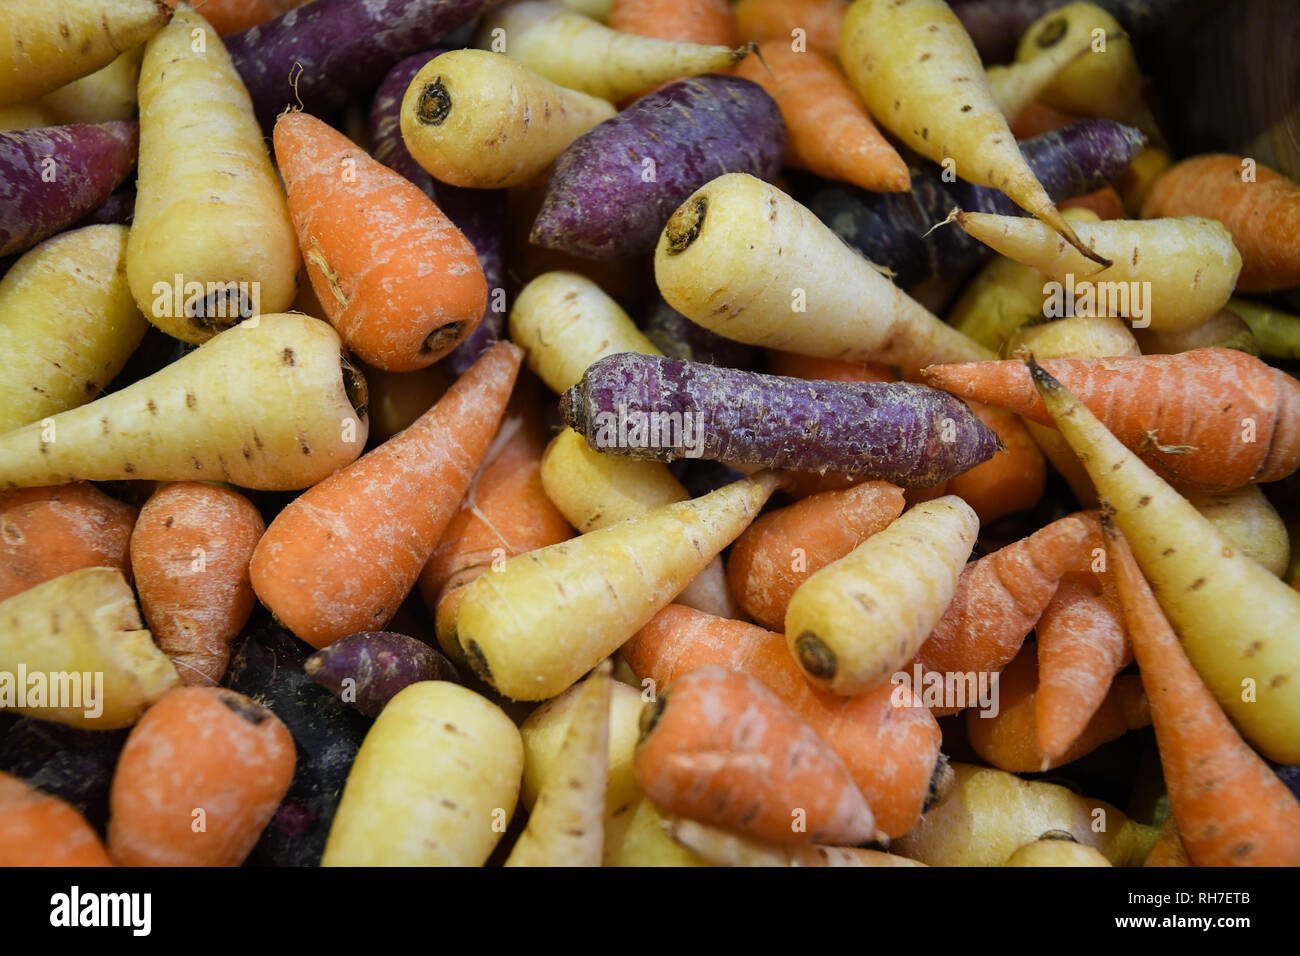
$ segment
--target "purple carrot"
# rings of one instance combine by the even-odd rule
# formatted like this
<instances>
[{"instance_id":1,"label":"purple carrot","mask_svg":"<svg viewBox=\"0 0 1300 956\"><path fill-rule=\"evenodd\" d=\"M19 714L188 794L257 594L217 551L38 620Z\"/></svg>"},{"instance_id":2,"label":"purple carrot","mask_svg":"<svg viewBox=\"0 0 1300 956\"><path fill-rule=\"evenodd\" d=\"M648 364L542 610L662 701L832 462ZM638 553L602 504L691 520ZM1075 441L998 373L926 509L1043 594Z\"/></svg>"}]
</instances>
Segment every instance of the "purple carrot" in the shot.
<instances>
[{"instance_id":1,"label":"purple carrot","mask_svg":"<svg viewBox=\"0 0 1300 956\"><path fill-rule=\"evenodd\" d=\"M818 218L874 263L890 268L897 283L907 286L928 278L959 276L992 257L991 249L957 230L931 229L955 208L1009 215L1028 215L1000 191L958 181L946 182L937 165L913 170L911 190L903 193L871 193L843 184L828 185L814 192L806 203ZM1119 175L1146 143L1140 131L1106 119L1087 119L1021 142L1021 152L1054 203L1099 189Z\"/></svg>"},{"instance_id":2,"label":"purple carrot","mask_svg":"<svg viewBox=\"0 0 1300 956\"><path fill-rule=\"evenodd\" d=\"M711 459L739 465L824 473L828 471L890 481L905 487L932 487L989 459L1000 446L997 438L964 403L931 387L910 384L811 381L756 373L638 353L619 353L594 362L561 400L561 416L595 449L627 457L669 462L684 457Z\"/></svg>"},{"instance_id":3,"label":"purple carrot","mask_svg":"<svg viewBox=\"0 0 1300 956\"><path fill-rule=\"evenodd\" d=\"M467 339L443 360L442 366L457 377L467 371L483 351L501 338L506 314L503 289L505 275L506 223L506 199L503 191L465 189L435 181L412 157L401 135L400 110L405 93L416 73L434 57L445 51L438 49L417 54L403 60L390 70L380 87L371 106L368 129L372 153L377 160L398 172L426 192L474 246L490 290L488 304L483 319Z\"/></svg>"},{"instance_id":4,"label":"purple carrot","mask_svg":"<svg viewBox=\"0 0 1300 956\"><path fill-rule=\"evenodd\" d=\"M106 201L136 165L139 128L134 120L91 124L79 124L0 132L0 256L25 250L64 229Z\"/></svg>"},{"instance_id":5,"label":"purple carrot","mask_svg":"<svg viewBox=\"0 0 1300 956\"><path fill-rule=\"evenodd\" d=\"M283 108L300 103L307 112L328 116L377 86L393 64L414 53L435 46L438 40L479 14L487 6L486 0L316 0L228 38L224 41L251 96L259 120L268 130Z\"/></svg>"},{"instance_id":6,"label":"purple carrot","mask_svg":"<svg viewBox=\"0 0 1300 956\"><path fill-rule=\"evenodd\" d=\"M656 296L655 302L640 325L643 332L661 352L669 357L744 369L750 366L754 352L750 346L727 339L691 321L664 301L661 296Z\"/></svg>"},{"instance_id":7,"label":"purple carrot","mask_svg":"<svg viewBox=\"0 0 1300 956\"><path fill-rule=\"evenodd\" d=\"M574 141L557 159L530 236L533 243L591 259L612 259L652 253L662 228L677 207L699 187L726 172L744 172L770 181L781 168L786 142L785 126L775 101L756 84L736 77L710 75L672 82L647 95Z\"/></svg>"},{"instance_id":8,"label":"purple carrot","mask_svg":"<svg viewBox=\"0 0 1300 956\"><path fill-rule=\"evenodd\" d=\"M337 640L309 657L304 665L307 675L362 713L376 718L389 699L409 684L429 680L456 681L458 675L452 662L438 651L416 639L395 632L362 632Z\"/></svg>"}]
</instances>

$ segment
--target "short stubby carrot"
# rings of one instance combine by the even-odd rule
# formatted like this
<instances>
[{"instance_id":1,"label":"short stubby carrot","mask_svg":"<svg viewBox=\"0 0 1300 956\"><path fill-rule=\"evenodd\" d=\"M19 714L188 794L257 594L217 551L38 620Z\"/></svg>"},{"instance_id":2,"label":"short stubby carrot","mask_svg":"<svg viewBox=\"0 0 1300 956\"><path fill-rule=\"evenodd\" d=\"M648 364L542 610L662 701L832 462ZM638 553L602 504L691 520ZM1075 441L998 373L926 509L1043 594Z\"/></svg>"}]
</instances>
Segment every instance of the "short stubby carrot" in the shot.
<instances>
[{"instance_id":1,"label":"short stubby carrot","mask_svg":"<svg viewBox=\"0 0 1300 956\"><path fill-rule=\"evenodd\" d=\"M474 366L450 387L442 400L407 429L307 491L280 512L258 544L249 567L255 593L290 630L319 649L348 634L383 628L412 588L490 446L522 360L522 349L503 341L485 352Z\"/></svg>"},{"instance_id":2,"label":"short stubby carrot","mask_svg":"<svg viewBox=\"0 0 1300 956\"><path fill-rule=\"evenodd\" d=\"M277 121L274 132L275 155L286 184L289 207L309 277L321 305L349 348L367 363L388 371L411 371L428 366L454 349L479 324L487 305L487 283L473 246L420 188L378 162L344 136L307 113L288 112Z\"/></svg>"},{"instance_id":3,"label":"short stubby carrot","mask_svg":"<svg viewBox=\"0 0 1300 956\"><path fill-rule=\"evenodd\" d=\"M1163 478L1182 487L1208 491L1227 491L1251 482L1277 481L1300 467L1300 381L1237 349L1206 348L1170 355L1044 361L1041 366L1076 396L1117 438ZM924 371L924 380L961 398L1004 407L1045 426L1054 424L1023 362L1008 360L932 366Z\"/></svg>"},{"instance_id":4,"label":"short stubby carrot","mask_svg":"<svg viewBox=\"0 0 1300 956\"><path fill-rule=\"evenodd\" d=\"M57 797L43 792L8 774L0 771L0 867L104 867L113 865L96 832L74 807Z\"/></svg>"},{"instance_id":5,"label":"short stubby carrot","mask_svg":"<svg viewBox=\"0 0 1300 956\"><path fill-rule=\"evenodd\" d=\"M685 674L648 706L642 718L643 735L635 756L636 777L646 795L665 811L741 832L775 843L818 843L854 846L874 839L876 829L872 811L841 760L815 732L756 678L720 667L704 667Z\"/></svg>"},{"instance_id":6,"label":"short stubby carrot","mask_svg":"<svg viewBox=\"0 0 1300 956\"><path fill-rule=\"evenodd\" d=\"M906 689L891 684L851 697L840 697L814 688L803 676L788 651L785 636L741 621L724 619L676 604L667 607L622 647L621 654L647 689L668 687L689 671L717 665L755 677L805 721L841 758L875 814L877 827L890 838L904 834L917 822L921 813L945 794L950 777L938 724L925 706Z\"/></svg>"},{"instance_id":7,"label":"short stubby carrot","mask_svg":"<svg viewBox=\"0 0 1300 956\"><path fill-rule=\"evenodd\" d=\"M805 580L818 570L848 554L866 538L888 526L904 509L903 490L888 482L869 481L844 490L834 490L816 494L765 515L748 528L734 544L726 566L733 595L751 618L769 630L782 629L791 596Z\"/></svg>"},{"instance_id":8,"label":"short stubby carrot","mask_svg":"<svg viewBox=\"0 0 1300 956\"><path fill-rule=\"evenodd\" d=\"M906 162L877 129L866 108L832 59L816 51L793 51L788 40L772 40L759 44L759 57L743 60L735 67L735 74L759 84L777 101L788 131L787 158L790 163L828 178L848 182L870 191L903 192L910 188L910 176Z\"/></svg>"}]
</instances>

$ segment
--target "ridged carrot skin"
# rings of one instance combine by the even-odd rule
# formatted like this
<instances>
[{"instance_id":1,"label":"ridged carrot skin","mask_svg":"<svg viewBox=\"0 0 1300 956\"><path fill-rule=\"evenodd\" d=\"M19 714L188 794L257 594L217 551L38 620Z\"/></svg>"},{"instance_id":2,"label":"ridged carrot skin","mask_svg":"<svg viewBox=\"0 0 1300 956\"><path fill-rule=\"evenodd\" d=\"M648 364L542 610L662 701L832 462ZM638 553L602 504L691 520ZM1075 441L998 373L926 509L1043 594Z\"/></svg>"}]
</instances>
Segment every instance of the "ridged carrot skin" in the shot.
<instances>
[{"instance_id":1,"label":"ridged carrot skin","mask_svg":"<svg viewBox=\"0 0 1300 956\"><path fill-rule=\"evenodd\" d=\"M344 636L366 630L383 629L413 586L469 485L500 421L522 358L522 350L504 341L492 347L467 374L454 383L440 402L403 432L313 487L282 510L260 541L249 566L253 587L260 600L295 634L319 649Z\"/></svg>"},{"instance_id":2,"label":"ridged carrot skin","mask_svg":"<svg viewBox=\"0 0 1300 956\"><path fill-rule=\"evenodd\" d=\"M0 867L107 867L113 865L96 832L74 807L55 796L45 793L6 773L0 771Z\"/></svg>"},{"instance_id":3,"label":"ridged carrot skin","mask_svg":"<svg viewBox=\"0 0 1300 956\"><path fill-rule=\"evenodd\" d=\"M344 340L365 362L388 371L411 371L426 367L453 350L479 324L487 304L487 285L474 247L418 186L379 163L337 131L308 114L290 112L278 119L274 133L275 153L289 193L289 206L310 281L327 315Z\"/></svg>"},{"instance_id":4,"label":"ridged carrot skin","mask_svg":"<svg viewBox=\"0 0 1300 956\"><path fill-rule=\"evenodd\" d=\"M1044 361L1041 366L1081 400L1117 438L1167 481L1197 490L1226 491L1251 482L1277 481L1300 467L1300 381L1236 349L1209 348L1169 355ZM1022 361L1010 360L930 367L924 371L924 380L961 398L1003 407L1047 426L1054 423ZM1132 396L1149 396L1149 400L1134 400Z\"/></svg>"},{"instance_id":5,"label":"ridged carrot skin","mask_svg":"<svg viewBox=\"0 0 1300 956\"><path fill-rule=\"evenodd\" d=\"M640 679L650 678L658 689L669 687L687 673L703 667L720 666L752 676L779 697L839 755L874 812L878 828L890 838L902 835L914 825L922 811L944 793L946 760L941 753L942 733L928 709L908 691L889 685L847 699L816 689L805 679L789 653L784 635L739 621L723 619L673 603L662 611L620 649L624 658Z\"/></svg>"},{"instance_id":6,"label":"ridged carrot skin","mask_svg":"<svg viewBox=\"0 0 1300 956\"><path fill-rule=\"evenodd\" d=\"M648 797L664 810L777 843L815 843L857 845L874 839L876 831L872 811L839 757L783 702L754 677L719 667L706 667L686 673L647 707L635 760L638 781Z\"/></svg>"}]
</instances>

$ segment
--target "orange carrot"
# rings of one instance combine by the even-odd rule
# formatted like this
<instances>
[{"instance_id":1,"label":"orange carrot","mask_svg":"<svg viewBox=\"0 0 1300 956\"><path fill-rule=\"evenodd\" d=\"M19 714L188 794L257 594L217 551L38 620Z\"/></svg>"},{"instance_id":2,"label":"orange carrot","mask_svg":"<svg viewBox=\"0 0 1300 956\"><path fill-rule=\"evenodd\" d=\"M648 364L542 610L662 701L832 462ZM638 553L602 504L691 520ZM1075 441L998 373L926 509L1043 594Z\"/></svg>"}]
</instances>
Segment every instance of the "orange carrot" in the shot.
<instances>
[{"instance_id":1,"label":"orange carrot","mask_svg":"<svg viewBox=\"0 0 1300 956\"><path fill-rule=\"evenodd\" d=\"M1197 866L1300 866L1300 803L1262 758L1239 735L1197 673L1139 569L1129 545L1112 521L1102 516L1110 560L1133 648L1148 697L1172 813L1191 862Z\"/></svg>"},{"instance_id":2,"label":"orange carrot","mask_svg":"<svg viewBox=\"0 0 1300 956\"><path fill-rule=\"evenodd\" d=\"M503 341L485 352L473 367L450 387L442 400L406 430L308 490L279 513L258 544L250 568L255 593L286 627L318 649L354 632L383 629L414 584L460 502L497 429L522 359L522 349Z\"/></svg>"},{"instance_id":3,"label":"orange carrot","mask_svg":"<svg viewBox=\"0 0 1300 956\"><path fill-rule=\"evenodd\" d=\"M245 30L278 16L308 0L203 0L192 4L222 37ZM179 0L163 0L170 7L175 8Z\"/></svg>"},{"instance_id":4,"label":"orange carrot","mask_svg":"<svg viewBox=\"0 0 1300 956\"><path fill-rule=\"evenodd\" d=\"M838 57L840 27L850 4L845 0L740 0L734 7L734 14L740 42L783 40L788 43L797 43L830 57Z\"/></svg>"},{"instance_id":5,"label":"orange carrot","mask_svg":"<svg viewBox=\"0 0 1300 956\"><path fill-rule=\"evenodd\" d=\"M1022 421L1014 413L978 403L970 403L971 409L981 421L997 434L1004 447L989 460L948 480L945 493L959 495L976 511L982 525L987 525L1008 514L1031 508L1041 496L1046 485L1047 469L1045 458Z\"/></svg>"},{"instance_id":6,"label":"orange carrot","mask_svg":"<svg viewBox=\"0 0 1300 956\"><path fill-rule=\"evenodd\" d=\"M1032 138L1072 124L1078 121L1080 117L1041 103L1034 101L1021 110L1010 124L1011 131L1018 140Z\"/></svg>"},{"instance_id":7,"label":"orange carrot","mask_svg":"<svg viewBox=\"0 0 1300 956\"><path fill-rule=\"evenodd\" d=\"M131 564L144 616L157 646L171 657L184 685L217 685L229 664L230 644L245 625L255 603L249 576L249 561L265 527L261 514L247 498L232 489L212 484L181 482L162 486L143 506L131 537Z\"/></svg>"},{"instance_id":8,"label":"orange carrot","mask_svg":"<svg viewBox=\"0 0 1300 956\"><path fill-rule=\"evenodd\" d=\"M475 329L487 306L487 283L473 246L419 187L375 160L340 133L308 114L292 111L281 116L274 127L274 151L286 185L289 206L310 281L326 314L345 342L364 362L389 371L410 371L428 366L451 351Z\"/></svg>"},{"instance_id":9,"label":"orange carrot","mask_svg":"<svg viewBox=\"0 0 1300 956\"><path fill-rule=\"evenodd\" d=\"M903 490L887 482L868 481L848 489L816 494L759 518L734 543L727 565L728 579L737 602L753 620L768 629L783 629L786 610L794 591L815 572L850 553L864 539L886 527L904 511Z\"/></svg>"},{"instance_id":10,"label":"orange carrot","mask_svg":"<svg viewBox=\"0 0 1300 956\"><path fill-rule=\"evenodd\" d=\"M1058 208L1062 209L1077 208L1087 209L1093 211L1103 220L1124 219L1126 215L1122 199L1117 191L1113 187L1108 185L1096 191L1061 202Z\"/></svg>"},{"instance_id":11,"label":"orange carrot","mask_svg":"<svg viewBox=\"0 0 1300 956\"><path fill-rule=\"evenodd\" d=\"M137 509L109 497L87 482L60 486L20 489L0 493L0 601L51 579L83 568L104 566L117 568L129 576L129 540Z\"/></svg>"},{"instance_id":12,"label":"orange carrot","mask_svg":"<svg viewBox=\"0 0 1300 956\"><path fill-rule=\"evenodd\" d=\"M1127 732L1151 724L1150 714L1140 678L1128 675L1117 678L1088 719L1082 722L1080 731L1059 754L1050 757L1038 747L1041 730L1036 721L1038 679L1039 675L1035 648L1028 644L1001 673L998 682L998 710L994 716L973 708L966 711L966 736L977 754L992 766L1013 773L1039 772L1074 761Z\"/></svg>"},{"instance_id":13,"label":"orange carrot","mask_svg":"<svg viewBox=\"0 0 1300 956\"><path fill-rule=\"evenodd\" d=\"M875 126L859 97L832 59L814 50L802 52L792 50L788 38L767 41L759 44L759 57L749 57L736 65L734 74L761 85L778 103L788 132L786 162L830 179L841 180L871 191L900 192L910 189L910 175L906 163Z\"/></svg>"},{"instance_id":14,"label":"orange carrot","mask_svg":"<svg viewBox=\"0 0 1300 956\"><path fill-rule=\"evenodd\" d=\"M449 379L443 365L439 364L412 372L393 373L363 365L360 369L367 386L369 419L370 423L368 441L372 446L381 444L409 426L440 399L448 387ZM305 282L303 287L310 288Z\"/></svg>"},{"instance_id":15,"label":"orange carrot","mask_svg":"<svg viewBox=\"0 0 1300 956\"><path fill-rule=\"evenodd\" d=\"M0 772L0 867L100 867L113 865L96 832L74 807L59 798L35 789L16 777Z\"/></svg>"},{"instance_id":16,"label":"orange carrot","mask_svg":"<svg viewBox=\"0 0 1300 956\"><path fill-rule=\"evenodd\" d=\"M1244 157L1225 154L1209 154L1184 160L1167 169L1154 183L1142 206L1142 218L1198 216L1219 220L1230 232L1243 262L1237 285L1237 292L1271 292L1300 285L1300 186L1284 175Z\"/></svg>"},{"instance_id":17,"label":"orange carrot","mask_svg":"<svg viewBox=\"0 0 1300 956\"><path fill-rule=\"evenodd\" d=\"M1143 867L1190 867L1191 863L1180 837L1174 817L1170 815L1166 819L1160 830L1155 843L1143 863Z\"/></svg>"},{"instance_id":18,"label":"orange carrot","mask_svg":"<svg viewBox=\"0 0 1300 956\"><path fill-rule=\"evenodd\" d=\"M870 362L853 362L815 357L774 349L766 349L768 369L772 374L809 380L856 382L895 382L898 377L889 366Z\"/></svg>"},{"instance_id":19,"label":"orange carrot","mask_svg":"<svg viewBox=\"0 0 1300 956\"><path fill-rule=\"evenodd\" d=\"M720 667L704 667L685 674L648 706L642 718L642 737L633 760L638 782L647 796L665 811L777 843L818 843L854 846L874 839L876 832L872 811L841 760L816 733L756 678Z\"/></svg>"},{"instance_id":20,"label":"orange carrot","mask_svg":"<svg viewBox=\"0 0 1300 956\"><path fill-rule=\"evenodd\" d=\"M291 733L269 709L235 691L211 687L186 687L169 692L150 709L131 732L119 758L110 790L109 855L121 866L238 866L247 857L287 791L296 767L296 753Z\"/></svg>"},{"instance_id":21,"label":"orange carrot","mask_svg":"<svg viewBox=\"0 0 1300 956\"><path fill-rule=\"evenodd\" d=\"M1121 611L1113 595L1107 594L1101 576L1076 572L1066 575L1036 625L1038 669L1036 715L1039 749L1054 761L1061 757L1084 730L1105 698L1115 676L1126 663L1126 638Z\"/></svg>"},{"instance_id":22,"label":"orange carrot","mask_svg":"<svg viewBox=\"0 0 1300 956\"><path fill-rule=\"evenodd\" d=\"M1044 361L1040 365L1085 404L1116 437L1162 477L1182 487L1208 491L1232 490L1250 482L1275 481L1292 473L1300 464L1300 381L1237 349L1203 348L1171 355ZM1054 425L1022 361L1009 360L930 366L923 373L927 382L962 398L1003 407L1045 425Z\"/></svg>"},{"instance_id":23,"label":"orange carrot","mask_svg":"<svg viewBox=\"0 0 1300 956\"><path fill-rule=\"evenodd\" d=\"M943 737L930 711L906 690L889 684L860 695L842 697L816 689L805 679L790 654L784 636L746 623L720 618L679 605L669 605L622 647L622 655L640 680L652 680L654 688L668 687L689 671L716 665L751 675L770 690L816 732L842 760L875 814L877 827L890 838L900 836L914 826L925 808L942 795L950 775L940 748Z\"/></svg>"},{"instance_id":24,"label":"orange carrot","mask_svg":"<svg viewBox=\"0 0 1300 956\"><path fill-rule=\"evenodd\" d=\"M1059 579L1078 563L1080 550L1089 539L1089 524L1078 516L1067 516L1010 545L967 565L960 576L952 602L916 655L909 673L918 663L924 672L934 671L944 676L944 705L930 708L938 716L948 715L972 705L963 676L998 673L1014 658L1034 624L1055 593Z\"/></svg>"},{"instance_id":25,"label":"orange carrot","mask_svg":"<svg viewBox=\"0 0 1300 956\"><path fill-rule=\"evenodd\" d=\"M733 47L737 47L736 29L729 0L614 0L606 23L610 28L627 33L667 40Z\"/></svg>"},{"instance_id":26,"label":"orange carrot","mask_svg":"<svg viewBox=\"0 0 1300 956\"><path fill-rule=\"evenodd\" d=\"M541 407L538 389L517 387L498 432L456 513L452 517L419 577L420 596L435 615L439 644L455 658L461 658L461 650L455 638L455 619L465 587L480 575L511 557L573 537L573 528L547 496L542 486L540 461L549 436L538 412Z\"/></svg>"}]
</instances>

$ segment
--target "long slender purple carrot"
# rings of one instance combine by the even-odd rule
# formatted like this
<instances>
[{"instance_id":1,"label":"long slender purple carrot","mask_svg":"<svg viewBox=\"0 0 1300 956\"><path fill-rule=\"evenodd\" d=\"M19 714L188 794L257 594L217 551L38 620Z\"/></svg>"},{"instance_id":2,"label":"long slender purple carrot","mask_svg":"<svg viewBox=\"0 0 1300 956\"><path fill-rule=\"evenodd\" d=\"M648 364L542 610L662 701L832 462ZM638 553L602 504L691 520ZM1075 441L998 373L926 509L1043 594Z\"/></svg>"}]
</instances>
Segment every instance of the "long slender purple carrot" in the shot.
<instances>
[{"instance_id":1,"label":"long slender purple carrot","mask_svg":"<svg viewBox=\"0 0 1300 956\"><path fill-rule=\"evenodd\" d=\"M587 369L581 381L561 397L561 413L566 423L585 436L590 447L616 455L667 462L686 457L711 459L739 465L817 472L830 471L887 480L906 487L931 487L990 458L998 448L998 439L965 404L929 387L911 384L807 381L637 353L619 353L599 360Z\"/></svg>"}]
</instances>

